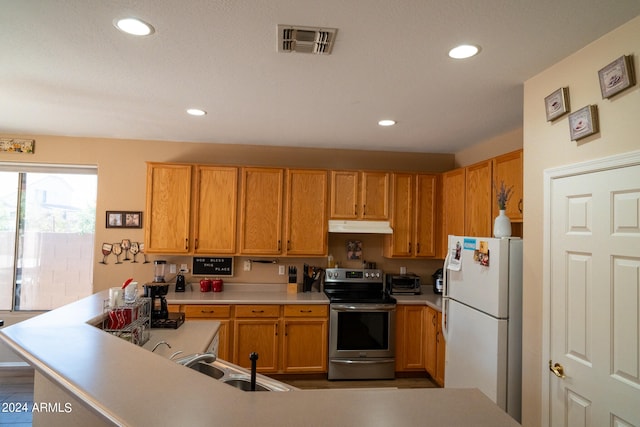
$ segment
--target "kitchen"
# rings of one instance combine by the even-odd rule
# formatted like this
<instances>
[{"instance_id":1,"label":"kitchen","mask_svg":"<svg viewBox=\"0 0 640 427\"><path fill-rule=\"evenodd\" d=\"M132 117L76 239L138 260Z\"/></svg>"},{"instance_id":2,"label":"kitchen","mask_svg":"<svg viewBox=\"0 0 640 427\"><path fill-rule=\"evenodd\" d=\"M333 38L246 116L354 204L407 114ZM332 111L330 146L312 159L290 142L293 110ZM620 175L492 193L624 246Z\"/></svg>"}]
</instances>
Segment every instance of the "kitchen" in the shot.
<instances>
[{"instance_id":1,"label":"kitchen","mask_svg":"<svg viewBox=\"0 0 640 427\"><path fill-rule=\"evenodd\" d=\"M524 315L524 333L530 338L524 345L523 357L524 373L523 425L538 425L542 423L542 376L547 373L541 348L542 340L543 295L541 290L543 257L542 245L543 217L542 171L549 167L573 163L637 149L638 123L630 118L638 115L637 86L616 102L602 102L603 134L579 144L569 141L567 128L561 124L548 125L540 106L542 99L558 86L569 83L572 88L573 100L579 105L599 99L599 89L591 83L593 72L608 62L611 52L636 52L640 21L636 18L611 34L564 60L525 84L524 110L525 114L524 128L485 140L471 148L452 155L435 155L347 152L337 160L330 150L227 146L150 141L79 138L27 134L37 140L37 151L28 162L94 164L99 166L98 213L116 207L142 211L144 204L145 161L199 162L203 159L214 159L211 163L275 166L364 168L442 172L524 147L524 190L526 202L524 225L525 244ZM144 267L124 264L121 269L105 269L96 264L95 275L95 291L106 289L126 277L150 277L151 272ZM96 253L102 241L114 241L128 237L143 241L142 232L98 229L96 235ZM423 267L423 262L407 261L407 269L427 278L438 266L438 261ZM398 272L402 262L390 260L385 269ZM16 162L15 155L2 153L0 157L3 161ZM245 279L252 282L260 273L254 269ZM342 242L334 243L334 257L342 248ZM370 260L380 263L388 261L374 257ZM276 281L281 279L275 272L271 277ZM286 155L286 163L281 160Z\"/></svg>"}]
</instances>

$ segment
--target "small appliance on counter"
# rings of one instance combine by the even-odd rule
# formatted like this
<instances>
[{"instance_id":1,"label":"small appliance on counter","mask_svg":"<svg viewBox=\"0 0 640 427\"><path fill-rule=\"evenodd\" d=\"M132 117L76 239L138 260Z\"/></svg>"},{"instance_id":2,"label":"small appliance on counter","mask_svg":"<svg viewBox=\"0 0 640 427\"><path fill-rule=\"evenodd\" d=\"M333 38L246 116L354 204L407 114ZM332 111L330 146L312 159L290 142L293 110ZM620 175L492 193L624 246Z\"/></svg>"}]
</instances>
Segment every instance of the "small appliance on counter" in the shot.
<instances>
[{"instance_id":1,"label":"small appliance on counter","mask_svg":"<svg viewBox=\"0 0 640 427\"><path fill-rule=\"evenodd\" d=\"M392 294L409 294L416 295L421 294L421 281L420 277L412 273L407 274L391 275L386 275L386 289Z\"/></svg>"},{"instance_id":2,"label":"small appliance on counter","mask_svg":"<svg viewBox=\"0 0 640 427\"><path fill-rule=\"evenodd\" d=\"M154 283L148 283L143 286L144 290L144 296L151 299L151 328L168 328L177 329L184 321L185 317L184 313L169 313L166 297L169 285L165 283Z\"/></svg>"},{"instance_id":3,"label":"small appliance on counter","mask_svg":"<svg viewBox=\"0 0 640 427\"><path fill-rule=\"evenodd\" d=\"M176 277L175 292L185 292L186 286L185 278L181 270L177 275Z\"/></svg>"},{"instance_id":4,"label":"small appliance on counter","mask_svg":"<svg viewBox=\"0 0 640 427\"><path fill-rule=\"evenodd\" d=\"M165 281L165 276L166 260L155 260L154 263L154 277L153 282L156 283L164 283Z\"/></svg>"},{"instance_id":5,"label":"small appliance on counter","mask_svg":"<svg viewBox=\"0 0 640 427\"><path fill-rule=\"evenodd\" d=\"M432 275L433 281L433 292L436 294L442 294L443 292L443 269L441 268L436 270L434 274Z\"/></svg>"}]
</instances>

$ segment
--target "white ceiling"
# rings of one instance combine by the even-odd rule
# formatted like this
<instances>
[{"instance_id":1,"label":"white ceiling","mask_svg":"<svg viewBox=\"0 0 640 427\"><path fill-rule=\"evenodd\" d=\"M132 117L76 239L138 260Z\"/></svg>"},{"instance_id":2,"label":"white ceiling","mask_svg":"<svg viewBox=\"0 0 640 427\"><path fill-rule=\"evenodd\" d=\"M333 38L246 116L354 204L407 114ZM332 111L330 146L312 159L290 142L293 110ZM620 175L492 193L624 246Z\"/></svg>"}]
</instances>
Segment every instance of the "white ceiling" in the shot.
<instances>
[{"instance_id":1,"label":"white ceiling","mask_svg":"<svg viewBox=\"0 0 640 427\"><path fill-rule=\"evenodd\" d=\"M640 14L640 0L322 0L183 0L0 0L0 133L61 135L224 143L449 153L522 126L523 82L620 25ZM277 53L277 24L339 28L332 55ZM155 35L138 39L115 30L113 19L133 15L151 23L156 29ZM448 59L447 50L462 42L481 45L481 55L466 61ZM209 111L200 119L184 114L190 106ZM381 128L375 123L384 117L398 120L395 127ZM629 52L611 51L611 60Z\"/></svg>"}]
</instances>

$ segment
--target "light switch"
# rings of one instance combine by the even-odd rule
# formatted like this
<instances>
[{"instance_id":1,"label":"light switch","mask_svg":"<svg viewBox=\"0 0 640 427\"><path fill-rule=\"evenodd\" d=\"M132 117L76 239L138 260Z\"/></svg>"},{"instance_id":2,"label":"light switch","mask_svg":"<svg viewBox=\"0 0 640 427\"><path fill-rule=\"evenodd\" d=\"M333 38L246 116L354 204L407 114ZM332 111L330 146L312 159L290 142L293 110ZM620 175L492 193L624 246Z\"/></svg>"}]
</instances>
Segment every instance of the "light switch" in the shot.
<instances>
[{"instance_id":1,"label":"light switch","mask_svg":"<svg viewBox=\"0 0 640 427\"><path fill-rule=\"evenodd\" d=\"M251 261L249 260L245 260L244 263L244 271L251 271Z\"/></svg>"},{"instance_id":2,"label":"light switch","mask_svg":"<svg viewBox=\"0 0 640 427\"><path fill-rule=\"evenodd\" d=\"M279 265L279 271L278 269L279 275L284 275L285 273L285 266L283 265Z\"/></svg>"}]
</instances>

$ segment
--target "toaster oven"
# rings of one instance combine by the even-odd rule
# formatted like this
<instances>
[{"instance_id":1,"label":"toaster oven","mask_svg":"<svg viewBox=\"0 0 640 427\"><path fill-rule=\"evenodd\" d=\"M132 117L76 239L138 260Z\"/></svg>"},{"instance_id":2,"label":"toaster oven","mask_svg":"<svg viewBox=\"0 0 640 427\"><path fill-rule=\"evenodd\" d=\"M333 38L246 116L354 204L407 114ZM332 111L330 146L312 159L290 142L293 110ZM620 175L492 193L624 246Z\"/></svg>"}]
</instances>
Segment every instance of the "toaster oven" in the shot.
<instances>
[{"instance_id":1,"label":"toaster oven","mask_svg":"<svg viewBox=\"0 0 640 427\"><path fill-rule=\"evenodd\" d=\"M421 294L421 282L420 277L414 274L406 274L402 275L386 275L386 289L392 294Z\"/></svg>"}]
</instances>

